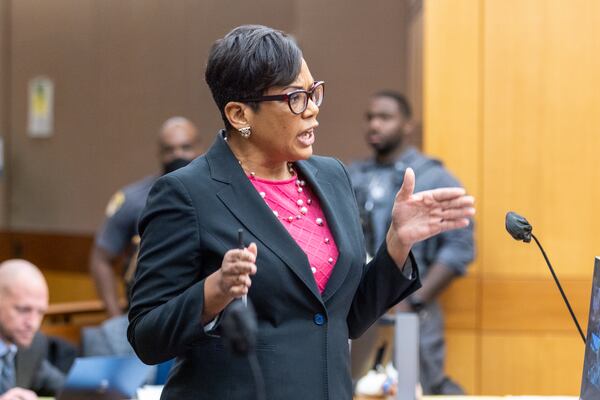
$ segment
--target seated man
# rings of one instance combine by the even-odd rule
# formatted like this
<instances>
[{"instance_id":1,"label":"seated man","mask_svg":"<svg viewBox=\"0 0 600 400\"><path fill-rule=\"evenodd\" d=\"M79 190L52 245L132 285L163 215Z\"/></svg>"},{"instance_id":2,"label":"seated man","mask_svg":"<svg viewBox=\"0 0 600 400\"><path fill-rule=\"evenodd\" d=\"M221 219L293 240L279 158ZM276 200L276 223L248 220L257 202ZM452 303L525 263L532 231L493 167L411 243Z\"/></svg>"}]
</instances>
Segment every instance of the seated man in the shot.
<instances>
[{"instance_id":1,"label":"seated man","mask_svg":"<svg viewBox=\"0 0 600 400\"><path fill-rule=\"evenodd\" d=\"M44 277L37 267L27 261L14 259L0 263L0 400L12 400L20 399L24 400L37 399L37 395L48 395L52 396L61 388L65 378L64 374L54 367L44 358L45 348L38 334L38 330L48 306L48 288Z\"/></svg>"}]
</instances>

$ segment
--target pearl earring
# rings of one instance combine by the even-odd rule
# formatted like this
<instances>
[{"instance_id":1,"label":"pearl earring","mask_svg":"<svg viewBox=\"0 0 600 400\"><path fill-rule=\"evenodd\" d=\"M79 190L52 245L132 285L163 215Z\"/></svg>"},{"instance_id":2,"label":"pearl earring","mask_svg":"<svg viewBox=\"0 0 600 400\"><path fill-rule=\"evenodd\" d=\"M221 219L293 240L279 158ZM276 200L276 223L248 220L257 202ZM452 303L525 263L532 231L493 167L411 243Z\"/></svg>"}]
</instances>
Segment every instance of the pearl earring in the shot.
<instances>
[{"instance_id":1,"label":"pearl earring","mask_svg":"<svg viewBox=\"0 0 600 400\"><path fill-rule=\"evenodd\" d=\"M240 134L244 139L248 139L250 136L252 132L250 127L245 127L238 129L238 130Z\"/></svg>"}]
</instances>

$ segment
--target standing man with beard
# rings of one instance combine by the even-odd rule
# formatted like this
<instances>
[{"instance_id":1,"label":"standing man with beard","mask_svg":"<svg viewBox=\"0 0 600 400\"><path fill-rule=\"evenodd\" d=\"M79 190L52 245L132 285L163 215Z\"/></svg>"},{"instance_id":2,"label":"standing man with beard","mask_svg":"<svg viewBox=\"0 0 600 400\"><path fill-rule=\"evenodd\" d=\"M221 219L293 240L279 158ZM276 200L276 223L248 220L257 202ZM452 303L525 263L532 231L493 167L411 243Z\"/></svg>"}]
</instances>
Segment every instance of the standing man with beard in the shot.
<instances>
[{"instance_id":1,"label":"standing man with beard","mask_svg":"<svg viewBox=\"0 0 600 400\"><path fill-rule=\"evenodd\" d=\"M137 229L138 220L151 187L159 177L152 174L121 189L113 195L106 208L106 218L96 235L95 242L90 255L90 269L99 295L104 304L110 319L104 323L100 330L100 335L83 336L84 355L124 354L132 352L126 338L127 319L118 297L117 282L113 269L119 262L123 262L123 276L127 292L135 272L138 246L140 240ZM196 126L184 117L172 117L162 125L158 139L158 158L162 166L163 174L172 172L186 165L202 152L201 140Z\"/></svg>"},{"instance_id":2,"label":"standing man with beard","mask_svg":"<svg viewBox=\"0 0 600 400\"><path fill-rule=\"evenodd\" d=\"M397 192L401 186L405 169L411 166L416 176L415 192L442 187L457 187L461 185L444 167L440 161L426 157L406 142L412 130L411 108L405 97L399 93L391 91L382 91L371 97L366 116L368 125L367 140L375 155L370 159L352 164L349 169L361 215L368 255L372 255L385 238L385 234L390 224L389 215ZM466 228L446 232L414 245L413 250L419 269L423 287L397 306L396 311L418 313L420 321L420 378L424 394L463 394L463 389L444 374L445 347L443 332L444 328L442 311L436 299L455 277L465 274L467 267L474 257L473 224Z\"/></svg>"}]
</instances>

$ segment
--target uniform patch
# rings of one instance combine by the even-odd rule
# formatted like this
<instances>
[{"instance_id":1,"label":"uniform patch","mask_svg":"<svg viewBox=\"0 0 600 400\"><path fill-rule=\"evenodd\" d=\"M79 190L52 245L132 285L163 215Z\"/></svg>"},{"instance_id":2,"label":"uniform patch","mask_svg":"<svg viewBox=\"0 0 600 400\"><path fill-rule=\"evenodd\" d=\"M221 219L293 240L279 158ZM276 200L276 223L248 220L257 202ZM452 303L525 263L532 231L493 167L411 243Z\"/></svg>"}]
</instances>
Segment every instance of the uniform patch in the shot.
<instances>
[{"instance_id":1,"label":"uniform patch","mask_svg":"<svg viewBox=\"0 0 600 400\"><path fill-rule=\"evenodd\" d=\"M105 211L106 217L110 218L111 217L121 208L125 201L125 194L121 191L117 191L111 198L107 206Z\"/></svg>"}]
</instances>

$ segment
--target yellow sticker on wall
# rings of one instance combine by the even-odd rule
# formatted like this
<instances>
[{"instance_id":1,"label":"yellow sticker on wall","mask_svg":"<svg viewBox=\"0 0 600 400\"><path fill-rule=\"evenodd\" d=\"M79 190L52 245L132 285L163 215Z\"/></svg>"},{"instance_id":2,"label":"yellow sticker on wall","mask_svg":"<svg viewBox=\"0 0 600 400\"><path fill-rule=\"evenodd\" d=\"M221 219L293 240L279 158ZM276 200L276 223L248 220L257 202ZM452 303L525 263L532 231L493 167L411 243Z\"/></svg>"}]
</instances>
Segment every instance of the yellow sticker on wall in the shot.
<instances>
[{"instance_id":1,"label":"yellow sticker on wall","mask_svg":"<svg viewBox=\"0 0 600 400\"><path fill-rule=\"evenodd\" d=\"M40 76L34 78L29 81L28 98L28 133L31 137L38 138L47 138L51 136L53 131L54 107L54 84L52 80L47 77Z\"/></svg>"}]
</instances>

